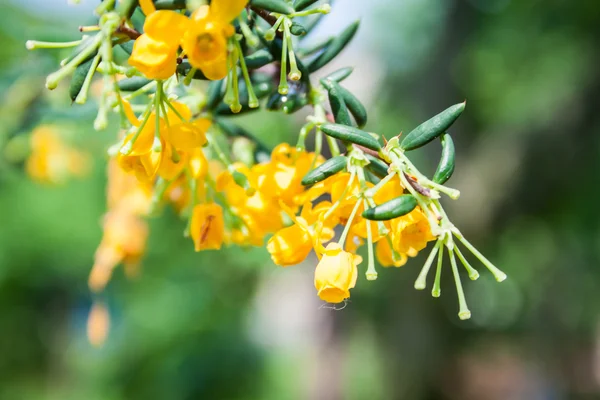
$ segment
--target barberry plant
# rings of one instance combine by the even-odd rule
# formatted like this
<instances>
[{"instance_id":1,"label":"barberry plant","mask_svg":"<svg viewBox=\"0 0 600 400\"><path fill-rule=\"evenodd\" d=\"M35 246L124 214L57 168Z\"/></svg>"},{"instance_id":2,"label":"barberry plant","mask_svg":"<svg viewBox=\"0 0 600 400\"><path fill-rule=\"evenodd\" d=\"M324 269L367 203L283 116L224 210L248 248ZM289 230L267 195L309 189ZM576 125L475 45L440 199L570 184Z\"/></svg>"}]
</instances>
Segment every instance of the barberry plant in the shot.
<instances>
[{"instance_id":1,"label":"barberry plant","mask_svg":"<svg viewBox=\"0 0 600 400\"><path fill-rule=\"evenodd\" d=\"M69 77L69 93L75 105L87 103L95 77L100 76L101 90L96 90L98 109L93 128L106 130L110 113L118 115L121 125L109 150L107 210L103 224L104 236L97 250L89 281L91 291L102 292L116 266L124 264L127 269L135 268L144 252L148 230L145 218L166 206L173 207L187 223L183 234L190 238L196 251L221 249L224 245L265 246L275 264L286 267L300 263L314 250L319 260L315 270L315 285L319 298L330 303L346 302L362 268L368 281L377 279L375 259L384 267L399 267L434 242L413 287L425 290L432 266L436 263L431 295L441 295L441 274L446 256L457 288L460 320L471 316L465 299L458 262L463 265L472 281L480 276L467 259L465 249L483 264L500 283L507 277L468 241L449 218L440 201L442 196L457 200L461 192L446 185L455 168L455 148L448 130L465 109L465 102L451 106L407 133L387 140L380 134L367 131L367 112L360 100L341 83L354 71L347 66L317 80L314 75L342 52L358 30L359 22L353 22L337 35L308 45L303 38L331 11L330 5L318 0L120 0L104 0L96 9L98 25L81 27L82 39L66 43L26 42L29 49L73 47L72 55L61 62L61 67L46 78L47 89L53 89ZM232 116L261 108L291 114L305 107L311 110L294 146L283 143L270 150L245 126L240 126ZM68 174L77 155L62 144L44 145L40 138L28 166L33 176L48 177L58 172ZM442 154L435 174L430 178L421 173L410 160L411 151L435 141L441 144ZM116 51L128 53L127 63L117 63ZM356 253L360 246L366 246L366 262ZM314 142L314 151L306 150L308 141Z\"/></svg>"}]
</instances>

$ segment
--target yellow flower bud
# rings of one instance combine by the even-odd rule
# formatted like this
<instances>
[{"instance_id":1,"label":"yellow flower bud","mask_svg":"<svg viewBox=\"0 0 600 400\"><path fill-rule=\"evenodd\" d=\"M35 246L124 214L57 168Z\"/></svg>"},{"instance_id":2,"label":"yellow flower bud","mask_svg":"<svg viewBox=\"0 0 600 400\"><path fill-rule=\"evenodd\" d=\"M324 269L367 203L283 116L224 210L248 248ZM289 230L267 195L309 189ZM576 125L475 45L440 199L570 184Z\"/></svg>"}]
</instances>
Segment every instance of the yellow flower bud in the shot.
<instances>
[{"instance_id":1,"label":"yellow flower bud","mask_svg":"<svg viewBox=\"0 0 600 400\"><path fill-rule=\"evenodd\" d=\"M269 240L267 244L267 249L271 255L274 263L282 266L286 266L298 264L306 258L312 249L312 239L306 230L297 225L292 225L276 232Z\"/></svg>"},{"instance_id":2,"label":"yellow flower bud","mask_svg":"<svg viewBox=\"0 0 600 400\"><path fill-rule=\"evenodd\" d=\"M315 286L321 299L331 303L339 303L350 297L350 289L354 287L357 279L357 264L361 263L361 258L343 250L338 243L329 243L322 258L318 264L315 271Z\"/></svg>"}]
</instances>

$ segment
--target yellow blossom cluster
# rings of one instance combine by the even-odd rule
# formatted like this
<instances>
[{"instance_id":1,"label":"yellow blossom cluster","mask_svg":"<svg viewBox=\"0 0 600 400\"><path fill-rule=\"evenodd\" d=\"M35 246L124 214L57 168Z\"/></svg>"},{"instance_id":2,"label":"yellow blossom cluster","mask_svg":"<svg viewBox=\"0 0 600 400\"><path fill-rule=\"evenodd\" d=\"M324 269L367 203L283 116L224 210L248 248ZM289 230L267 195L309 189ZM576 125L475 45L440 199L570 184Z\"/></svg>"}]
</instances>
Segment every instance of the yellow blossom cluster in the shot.
<instances>
[{"instance_id":1,"label":"yellow blossom cluster","mask_svg":"<svg viewBox=\"0 0 600 400\"><path fill-rule=\"evenodd\" d=\"M231 21L238 16L249 0L213 0L210 5L200 6L188 17L177 12L169 10L156 10L152 0L140 0L140 5L147 17L144 26L144 33L135 42L132 53L129 59L129 64L137 69L150 79L167 79L175 73L177 63L178 51L180 47L192 66L202 71L207 78L214 80L223 79L227 73L227 39L233 35L235 31Z\"/></svg>"}]
</instances>

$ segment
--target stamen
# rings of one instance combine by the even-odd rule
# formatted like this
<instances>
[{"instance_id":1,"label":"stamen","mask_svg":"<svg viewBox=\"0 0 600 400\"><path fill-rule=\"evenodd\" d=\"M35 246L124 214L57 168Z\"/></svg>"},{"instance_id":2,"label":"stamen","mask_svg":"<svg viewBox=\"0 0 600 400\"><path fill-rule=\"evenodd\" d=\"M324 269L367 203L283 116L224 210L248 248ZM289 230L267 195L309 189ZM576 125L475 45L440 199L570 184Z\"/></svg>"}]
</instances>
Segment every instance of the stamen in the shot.
<instances>
[{"instance_id":1,"label":"stamen","mask_svg":"<svg viewBox=\"0 0 600 400\"><path fill-rule=\"evenodd\" d=\"M418 290L424 290L426 287L426 280L431 266L435 257L438 252L442 241L438 240L430 253L415 282L414 288Z\"/></svg>"},{"instance_id":2,"label":"stamen","mask_svg":"<svg viewBox=\"0 0 600 400\"><path fill-rule=\"evenodd\" d=\"M432 291L432 296L438 298L441 294L441 275L443 260L443 255L444 253L442 249L440 249L437 262L437 267L436 272L435 279ZM445 236L442 238L438 239L438 243L440 247L444 245L445 240Z\"/></svg>"},{"instance_id":3,"label":"stamen","mask_svg":"<svg viewBox=\"0 0 600 400\"><path fill-rule=\"evenodd\" d=\"M501 282L508 278L506 274L496 267L484 256L465 238L462 235L455 227L452 231L457 238L484 264L493 275L497 282Z\"/></svg>"},{"instance_id":4,"label":"stamen","mask_svg":"<svg viewBox=\"0 0 600 400\"><path fill-rule=\"evenodd\" d=\"M373 245L371 227L371 221L366 220L367 239L368 259L368 268L366 272L366 276L367 280L376 280L378 275L375 267L373 251ZM368 206L365 199L364 204L365 208Z\"/></svg>"},{"instance_id":5,"label":"stamen","mask_svg":"<svg viewBox=\"0 0 600 400\"><path fill-rule=\"evenodd\" d=\"M471 313L467 305L460 277L456 263L454 252L448 248L449 255L455 282L458 296L459 304L459 311L458 315L461 320L465 320L471 318Z\"/></svg>"},{"instance_id":6,"label":"stamen","mask_svg":"<svg viewBox=\"0 0 600 400\"><path fill-rule=\"evenodd\" d=\"M476 280L480 277L478 271L473 268L466 259L463 255L458 247L459 246L454 246L454 251L467 271L471 280Z\"/></svg>"}]
</instances>

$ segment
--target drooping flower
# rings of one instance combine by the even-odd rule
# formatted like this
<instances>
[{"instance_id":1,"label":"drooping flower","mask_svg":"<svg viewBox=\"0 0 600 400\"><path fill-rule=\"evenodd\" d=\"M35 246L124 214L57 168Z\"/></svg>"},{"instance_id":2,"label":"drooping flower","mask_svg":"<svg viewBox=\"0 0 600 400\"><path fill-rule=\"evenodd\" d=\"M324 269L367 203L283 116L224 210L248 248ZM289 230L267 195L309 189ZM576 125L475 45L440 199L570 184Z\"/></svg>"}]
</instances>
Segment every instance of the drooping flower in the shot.
<instances>
[{"instance_id":1,"label":"drooping flower","mask_svg":"<svg viewBox=\"0 0 600 400\"><path fill-rule=\"evenodd\" d=\"M227 45L228 38L236 32L231 22L242 12L249 0L213 0L209 6L202 6L195 10L190 17L189 27L185 32L182 41L182 47L187 56L189 61L192 66L201 70L208 79L215 80L224 78L227 73L227 58L228 54Z\"/></svg>"},{"instance_id":2,"label":"drooping flower","mask_svg":"<svg viewBox=\"0 0 600 400\"><path fill-rule=\"evenodd\" d=\"M350 297L350 289L354 288L358 274L357 265L362 261L361 257L352 254L343 250L341 246L337 243L329 243L322 258L318 264L315 271L315 286L321 299L331 303L339 303Z\"/></svg>"},{"instance_id":3,"label":"drooping flower","mask_svg":"<svg viewBox=\"0 0 600 400\"><path fill-rule=\"evenodd\" d=\"M140 4L147 16L144 26L144 34L135 40L132 53L128 61L130 65L136 68L148 78L161 80L166 79L174 74L177 66L177 52L182 37L189 25L189 19L185 16L174 11L166 10L156 11L151 0L140 0Z\"/></svg>"},{"instance_id":4,"label":"drooping flower","mask_svg":"<svg viewBox=\"0 0 600 400\"><path fill-rule=\"evenodd\" d=\"M391 220L392 238L393 247L397 252L406 254L411 257L416 256L418 252L426 247L428 242L437 239L432 235L429 221L421 209L417 207L409 213L401 217Z\"/></svg>"},{"instance_id":5,"label":"drooping flower","mask_svg":"<svg viewBox=\"0 0 600 400\"><path fill-rule=\"evenodd\" d=\"M89 160L86 154L69 146L61 139L57 128L49 126L40 126L32 132L30 140L31 146L31 152L26 162L26 171L32 178L40 182L54 184L64 183L71 176L81 176L85 174L89 168Z\"/></svg>"},{"instance_id":6,"label":"drooping flower","mask_svg":"<svg viewBox=\"0 0 600 400\"><path fill-rule=\"evenodd\" d=\"M384 239L377 242L376 247L375 254L380 264L384 267L392 267L390 266L399 267L405 265L408 259L407 255L403 253L393 253L388 238L384 238Z\"/></svg>"},{"instance_id":7,"label":"drooping flower","mask_svg":"<svg viewBox=\"0 0 600 400\"><path fill-rule=\"evenodd\" d=\"M223 211L220 205L213 203L197 204L193 210L191 220L191 234L195 247L196 251L211 249L220 249L224 240L224 226Z\"/></svg>"}]
</instances>

